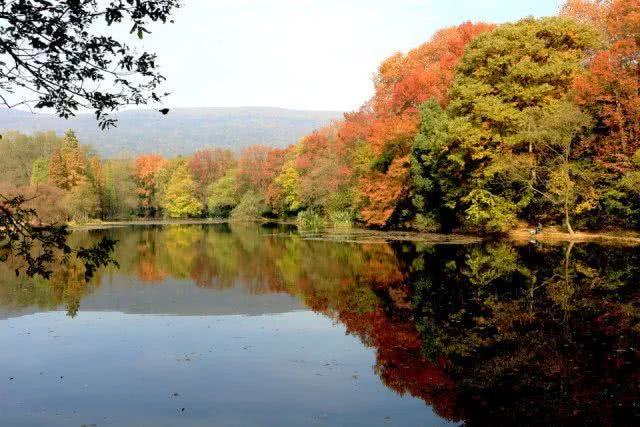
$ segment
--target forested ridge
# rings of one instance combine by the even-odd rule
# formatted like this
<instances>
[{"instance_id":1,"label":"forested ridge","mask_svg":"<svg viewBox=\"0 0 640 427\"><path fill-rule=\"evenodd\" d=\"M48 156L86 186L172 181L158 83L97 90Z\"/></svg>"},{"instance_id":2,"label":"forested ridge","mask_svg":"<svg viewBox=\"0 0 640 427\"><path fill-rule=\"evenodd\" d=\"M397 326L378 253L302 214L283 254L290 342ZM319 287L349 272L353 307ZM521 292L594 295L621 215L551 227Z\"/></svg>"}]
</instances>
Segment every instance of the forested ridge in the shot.
<instances>
[{"instance_id":1,"label":"forested ridge","mask_svg":"<svg viewBox=\"0 0 640 427\"><path fill-rule=\"evenodd\" d=\"M297 217L301 226L350 226L353 222L372 227L433 231L506 232L520 222L562 225L566 230L640 227L640 68L640 0L569 0L556 17L530 18L500 25L468 22L436 32L432 39L405 54L398 53L383 61L374 77L375 95L360 108L284 149L259 145L248 146L239 153L221 148L200 150L187 157L166 158L157 154L143 154L134 159L102 159L70 131L61 137L51 133L32 134L4 133L2 141L2 166L6 194L22 191L39 196L30 201L49 220L117 219L135 217L229 217L236 219Z\"/></svg>"},{"instance_id":2,"label":"forested ridge","mask_svg":"<svg viewBox=\"0 0 640 427\"><path fill-rule=\"evenodd\" d=\"M133 156L152 152L166 156L189 155L202 148L230 148L236 150L258 143L283 148L297 141L300 137L341 117L343 113L335 111L317 111L262 107L214 107L210 108L171 108L170 114L162 115L156 110L127 110L112 114L117 120L117 126L103 132L97 125L93 114L79 114L66 120L53 114L34 114L22 110L0 109L0 131L14 130L29 134L44 131L55 131L62 134L69 128L73 129L80 140L91 145L100 156L107 158Z\"/></svg>"}]
</instances>

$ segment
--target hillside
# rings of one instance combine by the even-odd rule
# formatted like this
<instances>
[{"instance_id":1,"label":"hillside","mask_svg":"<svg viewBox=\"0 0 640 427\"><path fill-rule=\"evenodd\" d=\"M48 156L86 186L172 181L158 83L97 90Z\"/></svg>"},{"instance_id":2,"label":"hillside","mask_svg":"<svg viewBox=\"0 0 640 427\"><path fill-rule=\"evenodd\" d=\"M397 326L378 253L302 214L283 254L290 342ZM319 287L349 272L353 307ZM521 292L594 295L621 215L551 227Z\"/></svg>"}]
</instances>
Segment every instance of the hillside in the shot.
<instances>
[{"instance_id":1,"label":"hillside","mask_svg":"<svg viewBox=\"0 0 640 427\"><path fill-rule=\"evenodd\" d=\"M24 111L0 109L0 132L8 130L17 130L28 133L36 131L53 130L60 133L70 128L74 129L83 143L92 145L102 157L111 157L126 154L136 154L152 152L170 156L181 154L187 155L202 147L211 146L229 148L236 150L254 144L262 144L279 147L284 147L295 142L300 138L314 129L326 125L332 120L341 118L342 113L333 111L308 111L263 107L239 107L235 108L192 108L172 109L166 117L154 110L120 112L117 116L119 121L117 128L101 131L97 126L93 114L82 114L68 120L61 119L51 114L33 114Z\"/></svg>"}]
</instances>

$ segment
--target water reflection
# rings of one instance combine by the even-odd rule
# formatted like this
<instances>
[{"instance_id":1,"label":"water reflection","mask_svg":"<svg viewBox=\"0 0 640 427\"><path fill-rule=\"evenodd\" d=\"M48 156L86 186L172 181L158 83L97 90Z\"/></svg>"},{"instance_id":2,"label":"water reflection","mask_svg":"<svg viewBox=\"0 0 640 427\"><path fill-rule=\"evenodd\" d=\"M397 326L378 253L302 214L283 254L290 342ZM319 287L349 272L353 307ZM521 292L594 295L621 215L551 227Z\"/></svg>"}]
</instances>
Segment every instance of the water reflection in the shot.
<instances>
[{"instance_id":1,"label":"water reflection","mask_svg":"<svg viewBox=\"0 0 640 427\"><path fill-rule=\"evenodd\" d=\"M499 242L462 246L406 243L344 243L303 239L292 230L280 228L232 227L224 225L121 228L74 234L80 244L108 233L119 242L116 255L121 268L103 270L87 284L78 265L58 269L50 281L16 279L8 268L0 273L0 317L10 317L27 312L52 310L63 306L71 317L80 310L175 314L251 314L288 312L307 307L344 325L349 333L376 352L374 371L389 389L424 400L441 418L470 425L617 425L634 424L640 417L640 326L639 253L634 249L584 245L530 246ZM254 296L251 308L243 295Z\"/></svg>"}]
</instances>

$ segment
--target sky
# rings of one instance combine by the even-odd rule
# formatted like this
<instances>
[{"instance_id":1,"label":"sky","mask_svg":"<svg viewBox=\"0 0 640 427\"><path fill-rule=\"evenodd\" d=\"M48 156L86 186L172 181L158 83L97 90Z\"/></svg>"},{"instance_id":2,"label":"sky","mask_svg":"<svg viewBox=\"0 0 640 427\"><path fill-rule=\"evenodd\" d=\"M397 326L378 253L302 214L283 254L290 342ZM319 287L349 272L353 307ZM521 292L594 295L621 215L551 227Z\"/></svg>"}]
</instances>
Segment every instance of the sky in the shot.
<instances>
[{"instance_id":1,"label":"sky","mask_svg":"<svg viewBox=\"0 0 640 427\"><path fill-rule=\"evenodd\" d=\"M183 0L183 6L175 15L175 23L154 27L153 33L145 38L140 47L158 53L162 73L168 78L164 88L172 93L164 104L169 107L269 106L296 109L350 111L356 109L372 96L373 88L371 78L382 61L396 51L405 52L428 40L436 30L469 20L499 23L530 16L554 16L563 0L203 0Z\"/></svg>"}]
</instances>

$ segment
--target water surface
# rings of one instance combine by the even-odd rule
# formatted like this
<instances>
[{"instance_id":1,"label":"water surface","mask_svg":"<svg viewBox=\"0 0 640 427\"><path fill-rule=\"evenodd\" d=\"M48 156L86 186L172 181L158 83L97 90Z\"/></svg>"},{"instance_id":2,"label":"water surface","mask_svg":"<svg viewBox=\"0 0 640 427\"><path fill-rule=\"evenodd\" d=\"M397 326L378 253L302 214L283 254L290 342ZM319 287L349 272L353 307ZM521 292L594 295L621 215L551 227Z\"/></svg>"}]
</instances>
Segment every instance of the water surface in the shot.
<instances>
[{"instance_id":1,"label":"water surface","mask_svg":"<svg viewBox=\"0 0 640 427\"><path fill-rule=\"evenodd\" d=\"M349 238L325 240L297 234L293 228L219 225L139 226L73 233L74 244L85 245L107 233L119 241L115 252L121 267L102 270L89 284L84 281L81 267L74 264L58 267L50 280L16 278L5 265L0 272L0 412L3 426L150 426L357 425L632 425L640 422L640 293L638 289L640 257L636 249L586 245L515 245L509 242L470 243L461 245Z\"/></svg>"}]
</instances>

